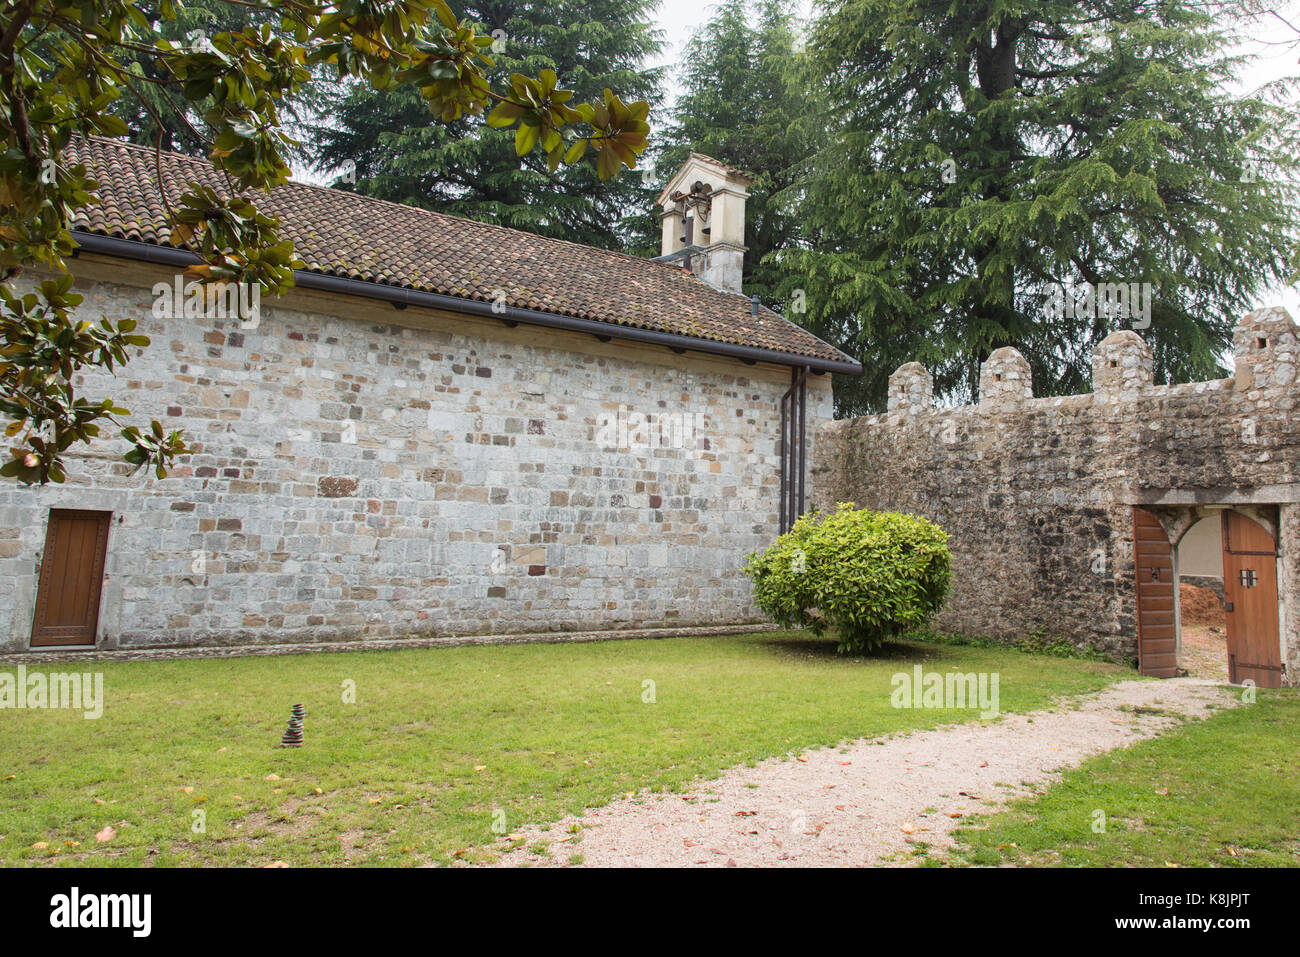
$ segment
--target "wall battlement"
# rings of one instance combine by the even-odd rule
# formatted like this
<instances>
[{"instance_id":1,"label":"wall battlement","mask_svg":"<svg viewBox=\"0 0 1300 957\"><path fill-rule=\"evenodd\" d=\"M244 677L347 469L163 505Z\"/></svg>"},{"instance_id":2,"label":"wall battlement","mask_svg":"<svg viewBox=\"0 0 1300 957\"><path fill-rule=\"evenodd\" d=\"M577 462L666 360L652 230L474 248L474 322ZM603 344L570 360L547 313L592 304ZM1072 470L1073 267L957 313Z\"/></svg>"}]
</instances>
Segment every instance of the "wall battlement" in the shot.
<instances>
[{"instance_id":1,"label":"wall battlement","mask_svg":"<svg viewBox=\"0 0 1300 957\"><path fill-rule=\"evenodd\" d=\"M954 592L937 625L953 630L1008 639L1044 632L1120 657L1136 655L1132 507L1243 505L1277 520L1283 602L1296 609L1283 624L1292 672L1300 665L1300 418L1297 414L1300 329L1284 308L1252 311L1237 325L1233 338L1235 372L1232 378L1175 385L1154 385L1151 347L1134 331L1115 332L1098 345L1093 357L1094 393L1034 399L1029 364L1016 349L999 349L983 364L978 404L936 409L931 374L917 362L903 365L890 378L888 412L821 426L813 464L814 505L824 510L843 500L865 507L911 512L934 520L949 532L954 558ZM1171 537L1187 530L1169 517Z\"/></svg>"}]
</instances>

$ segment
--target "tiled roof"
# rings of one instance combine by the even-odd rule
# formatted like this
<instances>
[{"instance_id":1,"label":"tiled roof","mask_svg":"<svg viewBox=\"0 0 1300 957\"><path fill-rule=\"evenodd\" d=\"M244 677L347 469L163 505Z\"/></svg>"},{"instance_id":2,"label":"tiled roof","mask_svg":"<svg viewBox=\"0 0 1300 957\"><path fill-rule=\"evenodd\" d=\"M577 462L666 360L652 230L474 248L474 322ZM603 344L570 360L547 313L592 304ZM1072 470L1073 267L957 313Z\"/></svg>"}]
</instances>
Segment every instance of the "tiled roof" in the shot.
<instances>
[{"instance_id":1,"label":"tiled roof","mask_svg":"<svg viewBox=\"0 0 1300 957\"><path fill-rule=\"evenodd\" d=\"M415 289L480 302L493 302L501 289L509 306L824 360L846 361L843 353L765 307L754 317L747 297L718 290L693 276L680 266L599 249L322 187L291 183L255 199L260 210L280 219L282 235L291 240L307 271ZM69 163L82 162L98 184L99 204L76 214L72 229L158 245L167 245L166 217L158 189L154 149L98 138L73 141L64 153ZM226 192L225 179L206 160L163 152L161 167L166 194L174 204L192 181Z\"/></svg>"}]
</instances>

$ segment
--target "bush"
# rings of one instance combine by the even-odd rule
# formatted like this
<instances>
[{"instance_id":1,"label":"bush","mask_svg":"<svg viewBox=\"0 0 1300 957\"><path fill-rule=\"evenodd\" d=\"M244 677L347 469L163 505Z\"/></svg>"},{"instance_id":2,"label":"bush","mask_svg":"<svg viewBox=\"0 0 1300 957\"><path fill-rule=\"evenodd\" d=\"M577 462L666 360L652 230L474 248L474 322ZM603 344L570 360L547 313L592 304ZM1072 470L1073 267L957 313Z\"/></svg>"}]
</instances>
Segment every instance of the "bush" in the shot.
<instances>
[{"instance_id":1,"label":"bush","mask_svg":"<svg viewBox=\"0 0 1300 957\"><path fill-rule=\"evenodd\" d=\"M805 514L768 549L748 556L744 572L754 582L755 602L778 623L787 628L807 628L820 636L829 628L835 632L840 653L871 651L904 631L921 626L929 615L943 606L951 576L947 536L936 524L912 515L856 509L852 503L840 503L832 514Z\"/></svg>"}]
</instances>

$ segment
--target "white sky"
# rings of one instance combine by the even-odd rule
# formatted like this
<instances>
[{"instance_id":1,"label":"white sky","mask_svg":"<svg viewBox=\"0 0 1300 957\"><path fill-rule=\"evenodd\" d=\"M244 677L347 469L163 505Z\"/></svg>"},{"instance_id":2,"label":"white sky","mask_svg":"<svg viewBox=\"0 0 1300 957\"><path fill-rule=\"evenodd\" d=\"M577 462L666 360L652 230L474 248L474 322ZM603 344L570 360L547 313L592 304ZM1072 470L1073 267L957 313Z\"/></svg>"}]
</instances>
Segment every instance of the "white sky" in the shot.
<instances>
[{"instance_id":1,"label":"white sky","mask_svg":"<svg viewBox=\"0 0 1300 957\"><path fill-rule=\"evenodd\" d=\"M1243 45L1243 52L1259 58L1242 78L1240 87L1243 92L1254 89L1264 83L1286 77L1300 77L1300 36L1275 17L1268 17L1253 29L1251 41ZM671 65L677 63L685 44L696 29L708 21L715 6L698 0L661 0L658 15L659 23L668 44L664 54L655 64ZM1300 320L1300 288L1290 286L1269 290L1256 305L1283 305ZM1300 30L1300 3L1295 0L1280 0L1273 6L1281 16ZM671 94L676 94L679 79L669 71L668 84ZM811 12L813 0L801 0L800 7L805 17Z\"/></svg>"}]
</instances>

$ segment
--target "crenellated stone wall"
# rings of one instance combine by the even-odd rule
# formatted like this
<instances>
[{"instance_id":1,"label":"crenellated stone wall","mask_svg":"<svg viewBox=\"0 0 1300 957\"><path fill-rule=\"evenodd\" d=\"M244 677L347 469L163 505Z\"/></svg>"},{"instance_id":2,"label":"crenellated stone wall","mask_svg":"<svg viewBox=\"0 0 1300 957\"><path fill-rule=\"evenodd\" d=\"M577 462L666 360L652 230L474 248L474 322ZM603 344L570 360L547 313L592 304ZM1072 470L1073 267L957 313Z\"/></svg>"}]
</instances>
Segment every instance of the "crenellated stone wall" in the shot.
<instances>
[{"instance_id":1,"label":"crenellated stone wall","mask_svg":"<svg viewBox=\"0 0 1300 957\"><path fill-rule=\"evenodd\" d=\"M122 379L86 381L83 395L111 394L142 420L184 429L195 451L164 481L129 472L111 440L75 454L68 483L39 490L0 484L0 652L28 646L49 508L112 511L98 644L103 648L252 644L717 625L762 621L740 569L745 554L777 536L780 400L790 381L789 370L553 331L299 290L263 308L256 329L232 319L154 318L152 285L174 281L170 271L83 256L75 265L85 316L136 317L153 344L130 362ZM812 376L808 387L809 430L832 414L830 376Z\"/></svg>"},{"instance_id":2,"label":"crenellated stone wall","mask_svg":"<svg viewBox=\"0 0 1300 957\"><path fill-rule=\"evenodd\" d=\"M982 367L978 405L934 409L930 375L916 363L905 364L891 377L888 413L826 424L820 429L813 464L814 505L824 510L843 500L867 507L908 511L934 520L949 532L954 560L953 592L938 627L1014 641L1032 633L1058 637L1120 657L1136 656L1132 506L1150 506L1175 538L1191 524L1178 521L1195 506L1239 505L1279 528L1284 658L1292 675L1300 668L1300 424L1296 412L1300 350L1296 324L1284 309L1263 309L1244 317L1234 333L1235 376L1228 379L1169 386L1153 385L1151 349L1132 331L1115 332L1095 352L1093 394L1035 400L1027 360L1013 349L998 349Z\"/></svg>"}]
</instances>

